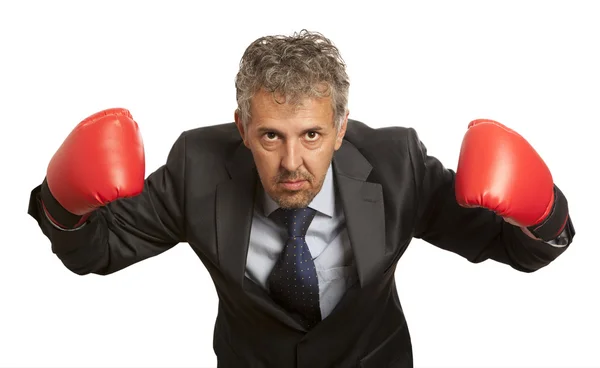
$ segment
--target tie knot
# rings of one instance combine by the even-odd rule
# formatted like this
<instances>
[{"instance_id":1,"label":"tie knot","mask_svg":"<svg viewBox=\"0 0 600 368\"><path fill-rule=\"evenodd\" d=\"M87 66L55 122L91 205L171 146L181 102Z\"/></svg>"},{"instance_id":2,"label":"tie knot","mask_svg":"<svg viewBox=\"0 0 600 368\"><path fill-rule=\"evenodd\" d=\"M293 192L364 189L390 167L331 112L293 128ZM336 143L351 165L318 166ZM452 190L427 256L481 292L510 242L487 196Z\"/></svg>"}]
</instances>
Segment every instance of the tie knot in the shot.
<instances>
[{"instance_id":1,"label":"tie knot","mask_svg":"<svg viewBox=\"0 0 600 368\"><path fill-rule=\"evenodd\" d=\"M316 213L315 209L309 208L287 209L279 208L275 213L276 216L283 224L287 228L289 237L303 237L305 236L309 226L313 219Z\"/></svg>"}]
</instances>

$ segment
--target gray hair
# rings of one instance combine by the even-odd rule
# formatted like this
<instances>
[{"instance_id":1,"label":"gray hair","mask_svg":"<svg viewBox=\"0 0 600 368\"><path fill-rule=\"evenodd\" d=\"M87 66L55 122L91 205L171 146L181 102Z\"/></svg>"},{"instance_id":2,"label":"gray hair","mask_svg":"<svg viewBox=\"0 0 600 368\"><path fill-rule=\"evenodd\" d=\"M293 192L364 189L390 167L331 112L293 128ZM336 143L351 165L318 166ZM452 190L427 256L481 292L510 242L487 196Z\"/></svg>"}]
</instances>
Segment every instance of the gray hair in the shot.
<instances>
[{"instance_id":1,"label":"gray hair","mask_svg":"<svg viewBox=\"0 0 600 368\"><path fill-rule=\"evenodd\" d=\"M275 100L282 103L298 103L302 98L325 97L331 96L335 125L338 130L347 113L349 82L345 64L336 46L328 39L319 33L303 30L290 36L268 36L262 37L250 44L241 58L239 70L235 79L236 95L238 110L242 123L246 125L251 119L250 110L250 102L256 92L263 89L271 93L275 96L283 96L283 101Z\"/></svg>"}]
</instances>

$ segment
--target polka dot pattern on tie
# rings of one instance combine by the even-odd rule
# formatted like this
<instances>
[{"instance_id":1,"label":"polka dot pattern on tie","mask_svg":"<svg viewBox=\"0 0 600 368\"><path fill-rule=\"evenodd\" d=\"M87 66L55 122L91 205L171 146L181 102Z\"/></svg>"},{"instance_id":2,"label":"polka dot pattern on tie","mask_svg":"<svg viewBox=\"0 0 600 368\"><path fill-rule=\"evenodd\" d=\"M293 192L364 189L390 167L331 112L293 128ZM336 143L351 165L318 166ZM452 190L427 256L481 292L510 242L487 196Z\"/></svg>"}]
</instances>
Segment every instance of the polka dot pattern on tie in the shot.
<instances>
[{"instance_id":1,"label":"polka dot pattern on tie","mask_svg":"<svg viewBox=\"0 0 600 368\"><path fill-rule=\"evenodd\" d=\"M310 208L290 209L279 209L273 213L274 219L284 225L288 232L288 238L284 248L268 279L268 283L271 295L276 302L289 311L298 314L306 327L311 328L321 320L319 297L319 288L315 265L305 239L306 232L317 211Z\"/></svg>"}]
</instances>

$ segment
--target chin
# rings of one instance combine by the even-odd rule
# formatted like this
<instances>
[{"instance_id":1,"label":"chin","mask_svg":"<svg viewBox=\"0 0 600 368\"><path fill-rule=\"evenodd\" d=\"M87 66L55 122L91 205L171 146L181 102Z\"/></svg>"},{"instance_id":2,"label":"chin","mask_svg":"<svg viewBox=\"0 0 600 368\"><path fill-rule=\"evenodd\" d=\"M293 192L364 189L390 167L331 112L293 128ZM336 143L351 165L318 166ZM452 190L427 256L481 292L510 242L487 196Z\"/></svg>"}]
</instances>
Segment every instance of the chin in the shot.
<instances>
[{"instance_id":1,"label":"chin","mask_svg":"<svg viewBox=\"0 0 600 368\"><path fill-rule=\"evenodd\" d=\"M272 196L274 200L280 207L285 208L304 208L308 206L316 194L309 191L302 191L298 192L294 192L278 193L276 195Z\"/></svg>"}]
</instances>

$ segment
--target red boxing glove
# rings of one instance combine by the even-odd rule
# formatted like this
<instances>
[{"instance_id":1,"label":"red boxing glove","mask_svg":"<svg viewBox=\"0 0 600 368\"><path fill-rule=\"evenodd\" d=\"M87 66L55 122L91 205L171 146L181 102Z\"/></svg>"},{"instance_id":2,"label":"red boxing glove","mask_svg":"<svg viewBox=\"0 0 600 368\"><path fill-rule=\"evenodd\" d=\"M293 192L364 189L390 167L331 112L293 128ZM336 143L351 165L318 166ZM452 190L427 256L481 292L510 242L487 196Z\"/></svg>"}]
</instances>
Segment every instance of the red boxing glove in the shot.
<instances>
[{"instance_id":1,"label":"red boxing glove","mask_svg":"<svg viewBox=\"0 0 600 368\"><path fill-rule=\"evenodd\" d=\"M75 227L84 221L87 216L97 208L105 205L117 199L134 196L142 192L144 184L145 168L145 157L142 139L137 124L127 109L114 108L101 111L86 118L77 125L51 159L47 169L46 179L42 185L42 200L46 213L55 225L64 228Z\"/></svg>"},{"instance_id":2,"label":"red boxing glove","mask_svg":"<svg viewBox=\"0 0 600 368\"><path fill-rule=\"evenodd\" d=\"M547 241L555 239L564 229L568 218L568 208L566 198L554 184L550 171L540 156L525 139L514 131L493 120L479 119L471 122L462 143L456 175L455 195L458 202L463 207L483 207L495 212L508 222L521 227L525 227L538 238Z\"/></svg>"}]
</instances>

